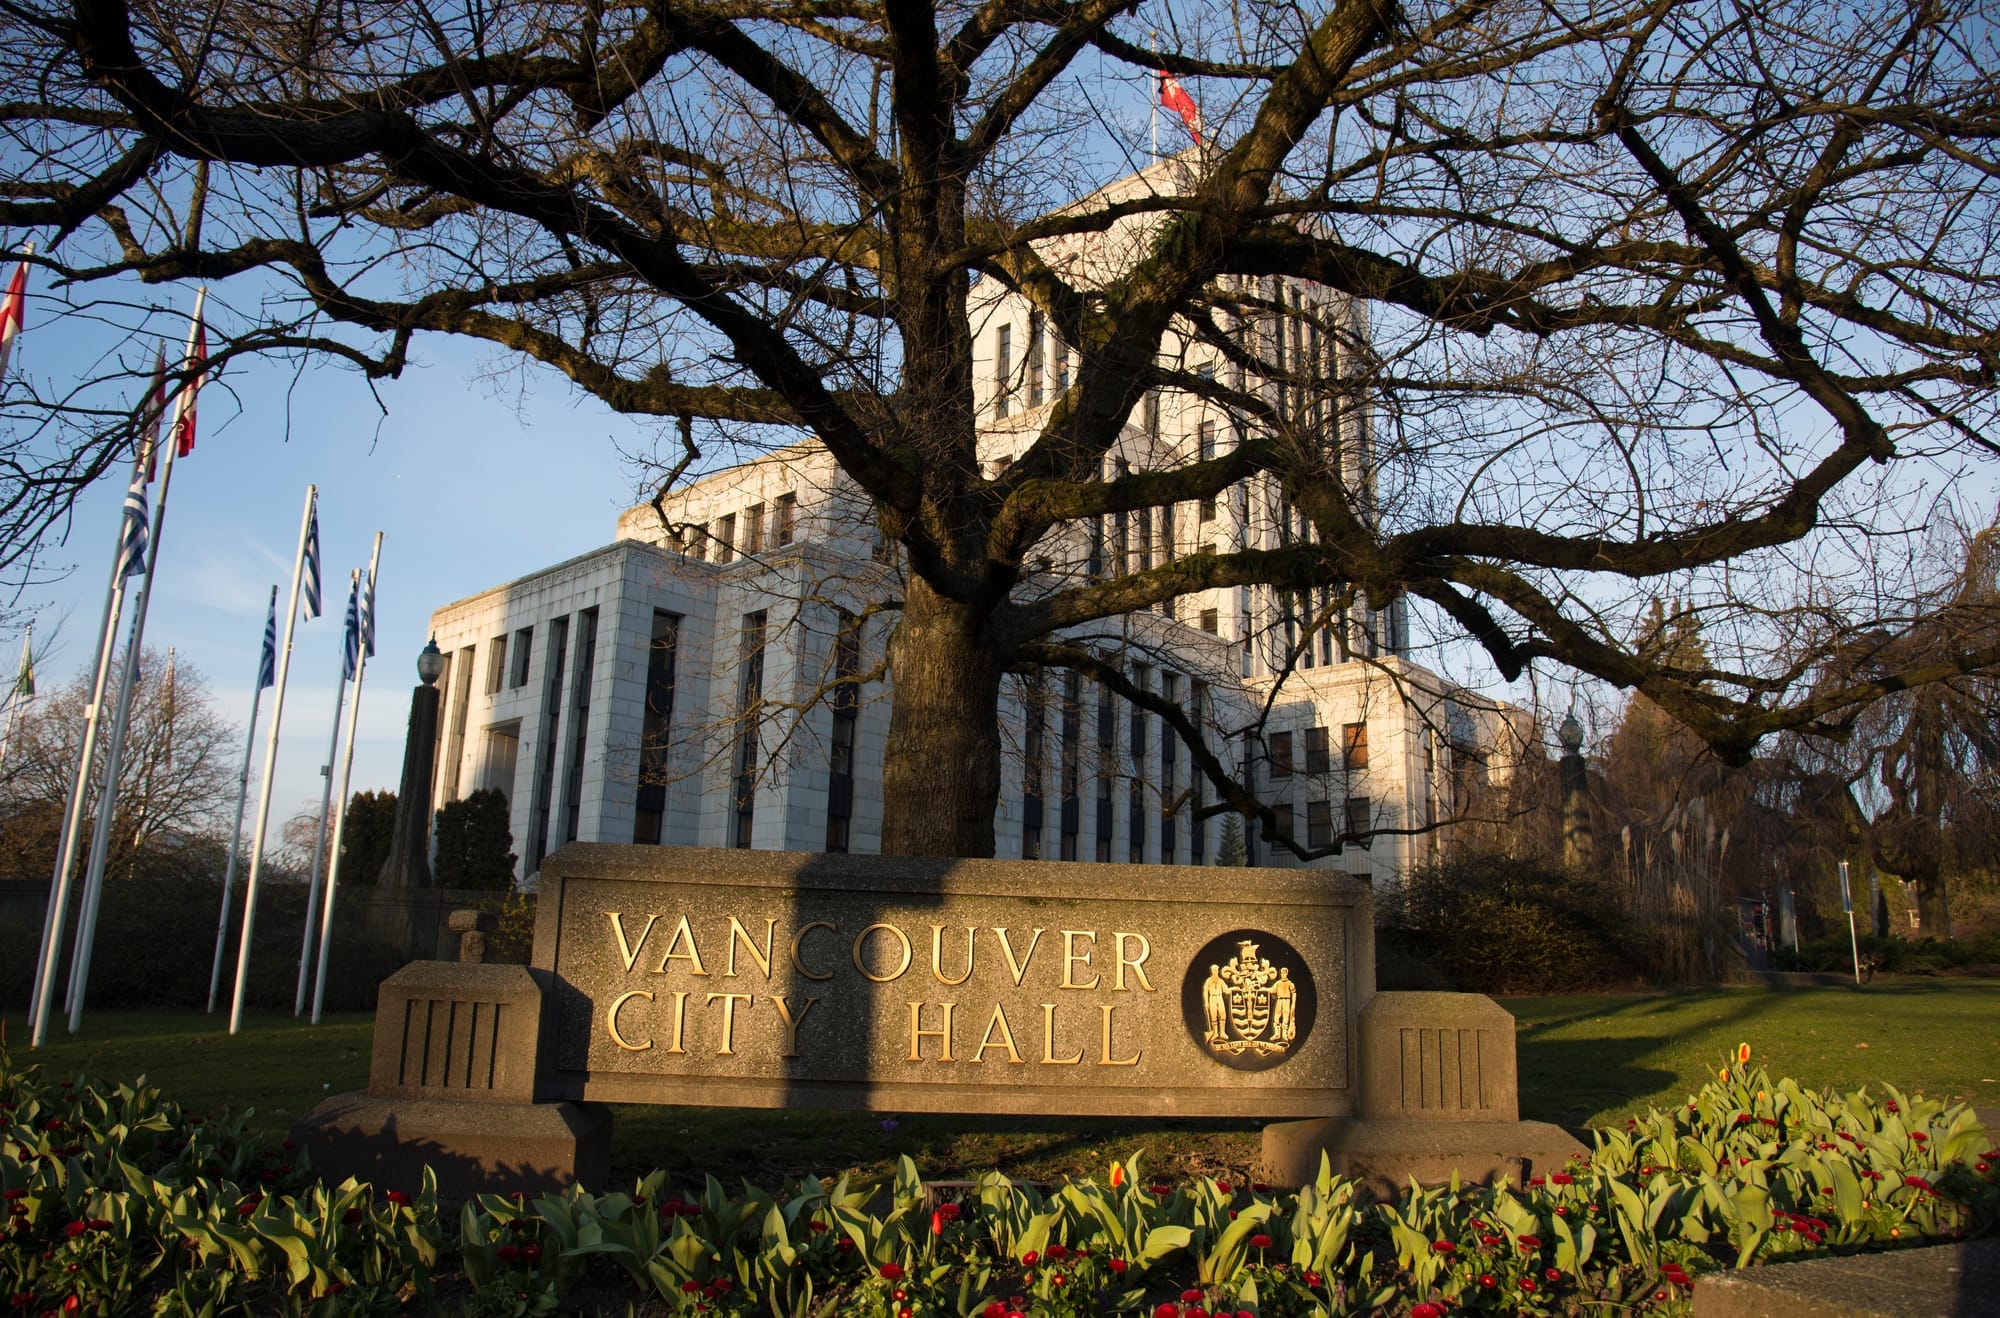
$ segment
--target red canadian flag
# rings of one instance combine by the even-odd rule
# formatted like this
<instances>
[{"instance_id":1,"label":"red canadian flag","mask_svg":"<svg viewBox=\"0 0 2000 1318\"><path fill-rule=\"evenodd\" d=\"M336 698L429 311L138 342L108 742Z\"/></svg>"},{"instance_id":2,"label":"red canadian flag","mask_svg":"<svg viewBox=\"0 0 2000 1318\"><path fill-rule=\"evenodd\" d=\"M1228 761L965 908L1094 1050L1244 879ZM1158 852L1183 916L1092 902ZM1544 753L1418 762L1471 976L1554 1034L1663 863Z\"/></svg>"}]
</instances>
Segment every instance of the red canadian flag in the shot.
<instances>
[{"instance_id":1,"label":"red canadian flag","mask_svg":"<svg viewBox=\"0 0 2000 1318\"><path fill-rule=\"evenodd\" d=\"M24 260L17 267L0 307L0 380L3 380L14 347L24 325L25 288L28 268Z\"/></svg>"},{"instance_id":2,"label":"red canadian flag","mask_svg":"<svg viewBox=\"0 0 2000 1318\"><path fill-rule=\"evenodd\" d=\"M181 398L174 429L177 457L187 457L196 445L196 406L198 395L208 376L206 365L206 326L197 320L193 345L185 367L198 373L184 386L185 391Z\"/></svg>"},{"instance_id":3,"label":"red canadian flag","mask_svg":"<svg viewBox=\"0 0 2000 1318\"><path fill-rule=\"evenodd\" d=\"M1183 121L1198 140L1205 140L1205 128L1199 108L1191 96L1175 77L1162 69L1157 72L1159 102L1161 106L1173 110Z\"/></svg>"}]
</instances>

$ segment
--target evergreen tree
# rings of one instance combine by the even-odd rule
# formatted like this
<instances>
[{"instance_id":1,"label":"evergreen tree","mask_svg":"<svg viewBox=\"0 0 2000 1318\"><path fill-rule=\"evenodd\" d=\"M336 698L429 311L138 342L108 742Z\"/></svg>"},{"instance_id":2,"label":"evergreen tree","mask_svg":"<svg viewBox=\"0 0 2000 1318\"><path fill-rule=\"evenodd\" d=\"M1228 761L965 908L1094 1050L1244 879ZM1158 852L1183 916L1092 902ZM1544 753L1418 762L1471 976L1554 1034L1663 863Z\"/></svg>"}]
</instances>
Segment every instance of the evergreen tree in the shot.
<instances>
[{"instance_id":1,"label":"evergreen tree","mask_svg":"<svg viewBox=\"0 0 2000 1318\"><path fill-rule=\"evenodd\" d=\"M388 858L397 804L397 794L385 791L362 791L354 794L349 801L342 837L341 881L373 885Z\"/></svg>"},{"instance_id":2,"label":"evergreen tree","mask_svg":"<svg viewBox=\"0 0 2000 1318\"><path fill-rule=\"evenodd\" d=\"M1216 862L1217 866L1234 867L1248 867L1249 861L1241 819L1238 815L1231 814L1224 817Z\"/></svg>"},{"instance_id":3,"label":"evergreen tree","mask_svg":"<svg viewBox=\"0 0 2000 1318\"><path fill-rule=\"evenodd\" d=\"M439 888L505 890L512 886L516 856L512 851L506 797L495 788L479 789L437 811L435 820L437 849L434 870L434 881Z\"/></svg>"}]
</instances>

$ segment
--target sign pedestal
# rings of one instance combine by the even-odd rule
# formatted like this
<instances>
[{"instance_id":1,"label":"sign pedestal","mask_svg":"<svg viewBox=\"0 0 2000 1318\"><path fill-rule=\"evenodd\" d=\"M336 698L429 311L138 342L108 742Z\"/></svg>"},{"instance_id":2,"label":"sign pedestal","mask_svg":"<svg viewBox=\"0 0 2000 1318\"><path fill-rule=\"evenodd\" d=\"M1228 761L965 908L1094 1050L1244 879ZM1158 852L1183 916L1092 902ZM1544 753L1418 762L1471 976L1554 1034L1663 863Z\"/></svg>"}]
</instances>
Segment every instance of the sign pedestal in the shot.
<instances>
[{"instance_id":1,"label":"sign pedestal","mask_svg":"<svg viewBox=\"0 0 2000 1318\"><path fill-rule=\"evenodd\" d=\"M1395 1200L1413 1178L1428 1185L1447 1181L1456 1173L1463 1184L1507 1177L1518 1185L1532 1175L1560 1169L1567 1160L1588 1153L1576 1139L1552 1124L1519 1120L1514 1019L1483 995L1423 992L1376 993L1359 1013L1360 1083L1358 1117L1273 1124L1263 1134L1263 1167L1269 1181L1290 1187L1312 1183L1324 1151L1334 1172L1365 1181L1380 1198Z\"/></svg>"},{"instance_id":2,"label":"sign pedestal","mask_svg":"<svg viewBox=\"0 0 2000 1318\"><path fill-rule=\"evenodd\" d=\"M415 1189L425 1164L434 1169L441 1198L464 1199L483 1191L557 1189L572 1182L601 1187L608 1174L610 1113L598 1103L536 1102L545 973L521 966L415 961L385 981L379 991L369 1090L328 1098L292 1127L291 1135L332 1182L352 1176L389 1188Z\"/></svg>"}]
</instances>

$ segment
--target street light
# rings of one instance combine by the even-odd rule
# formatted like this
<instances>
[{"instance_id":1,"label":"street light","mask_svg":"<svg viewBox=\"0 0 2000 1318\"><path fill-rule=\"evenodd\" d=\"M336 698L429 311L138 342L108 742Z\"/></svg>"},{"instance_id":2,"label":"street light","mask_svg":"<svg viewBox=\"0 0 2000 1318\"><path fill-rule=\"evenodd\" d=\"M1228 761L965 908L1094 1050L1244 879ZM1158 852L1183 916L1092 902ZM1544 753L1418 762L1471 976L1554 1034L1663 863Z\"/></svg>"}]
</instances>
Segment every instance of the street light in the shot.
<instances>
[{"instance_id":1,"label":"street light","mask_svg":"<svg viewBox=\"0 0 2000 1318\"><path fill-rule=\"evenodd\" d=\"M424 686L434 685L443 671L444 659L433 635L417 658L417 672Z\"/></svg>"},{"instance_id":2,"label":"street light","mask_svg":"<svg viewBox=\"0 0 2000 1318\"><path fill-rule=\"evenodd\" d=\"M1558 738L1566 753L1574 755L1579 752L1583 743L1584 735L1582 727L1572 711L1566 714L1558 730Z\"/></svg>"}]
</instances>

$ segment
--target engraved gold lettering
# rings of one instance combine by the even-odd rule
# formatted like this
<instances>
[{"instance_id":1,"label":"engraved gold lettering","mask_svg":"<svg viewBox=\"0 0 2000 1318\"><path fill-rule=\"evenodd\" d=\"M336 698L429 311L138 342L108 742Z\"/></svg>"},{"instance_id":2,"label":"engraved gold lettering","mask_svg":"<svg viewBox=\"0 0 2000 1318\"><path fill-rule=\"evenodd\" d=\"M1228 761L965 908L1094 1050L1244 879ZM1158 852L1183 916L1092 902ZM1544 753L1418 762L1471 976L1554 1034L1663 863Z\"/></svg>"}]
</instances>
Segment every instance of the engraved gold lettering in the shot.
<instances>
[{"instance_id":1,"label":"engraved gold lettering","mask_svg":"<svg viewBox=\"0 0 2000 1318\"><path fill-rule=\"evenodd\" d=\"M949 987L964 984L974 972L974 946L975 926L965 926L966 938L965 973L956 979L946 978L942 971L941 964L943 952L942 945L943 925L932 925L932 961L934 978Z\"/></svg>"},{"instance_id":2,"label":"engraved gold lettering","mask_svg":"<svg viewBox=\"0 0 2000 1318\"><path fill-rule=\"evenodd\" d=\"M687 991L676 991L672 994L674 999L671 1044L663 1051L668 1054L684 1055L686 1050L683 1044L685 1027L685 1013L686 1000L689 995Z\"/></svg>"},{"instance_id":3,"label":"engraved gold lettering","mask_svg":"<svg viewBox=\"0 0 2000 1318\"><path fill-rule=\"evenodd\" d=\"M735 957L738 944L742 945L767 980L770 978L770 966L776 919L767 917L767 929L761 953L746 929L735 915L729 917L729 936L725 977L736 976Z\"/></svg>"},{"instance_id":4,"label":"engraved gold lettering","mask_svg":"<svg viewBox=\"0 0 2000 1318\"><path fill-rule=\"evenodd\" d=\"M637 946L633 946L629 944L622 926L622 914L618 912L606 912L614 930L625 969L628 973L632 970L650 932L659 917L655 914L648 917Z\"/></svg>"},{"instance_id":5,"label":"engraved gold lettering","mask_svg":"<svg viewBox=\"0 0 2000 1318\"><path fill-rule=\"evenodd\" d=\"M1133 971L1140 985L1150 992L1154 990L1142 966L1150 954L1150 942L1143 934L1119 932L1114 934L1116 949L1116 959L1113 990L1125 990L1125 971L1129 968ZM1126 957L1125 944L1128 939L1135 940L1139 948L1138 956L1134 959Z\"/></svg>"},{"instance_id":6,"label":"engraved gold lettering","mask_svg":"<svg viewBox=\"0 0 2000 1318\"><path fill-rule=\"evenodd\" d=\"M653 1041L649 1038L642 1044L631 1043L621 1034L618 1021L619 1011L628 1000L640 997L651 1003L654 999L652 992L633 990L622 994L613 1001L607 1013L606 1023L610 1038L621 1050L640 1052L653 1048Z\"/></svg>"},{"instance_id":7,"label":"engraved gold lettering","mask_svg":"<svg viewBox=\"0 0 2000 1318\"><path fill-rule=\"evenodd\" d=\"M1115 1004L1102 1004L1100 1008L1101 1016L1101 1055L1099 1065L1123 1067L1136 1065L1143 1055L1143 1050L1136 1052L1132 1058L1120 1060L1114 1059L1113 1040L1113 1017L1116 1009Z\"/></svg>"},{"instance_id":8,"label":"engraved gold lettering","mask_svg":"<svg viewBox=\"0 0 2000 1318\"><path fill-rule=\"evenodd\" d=\"M703 966L687 916L683 914L655 973L666 974L667 962L678 959L690 962L692 975L703 976L709 974ZM686 944L687 951L677 951L684 940Z\"/></svg>"},{"instance_id":9,"label":"engraved gold lettering","mask_svg":"<svg viewBox=\"0 0 2000 1318\"><path fill-rule=\"evenodd\" d=\"M1088 983L1076 983L1073 976L1078 964L1088 969L1094 949L1095 931L1073 930L1063 930L1064 954L1062 980L1059 986L1064 989L1089 989L1098 986L1099 978L1095 973ZM1091 945L1079 955L1077 951L1078 939L1089 940Z\"/></svg>"},{"instance_id":10,"label":"engraved gold lettering","mask_svg":"<svg viewBox=\"0 0 2000 1318\"><path fill-rule=\"evenodd\" d=\"M790 949L790 960L795 971L804 978L816 981L824 981L833 979L833 972L815 973L807 969L803 963L801 955L801 948L807 934L816 929L826 929L832 932L836 931L833 924L823 921L813 921L801 927L791 940Z\"/></svg>"},{"instance_id":11,"label":"engraved gold lettering","mask_svg":"<svg viewBox=\"0 0 2000 1318\"><path fill-rule=\"evenodd\" d=\"M1006 1048L1009 1061L1015 1064L1024 1064L1018 1052L1012 1032L1004 1012L1004 1004L996 1004L995 1010L979 1046L970 1061L976 1063L983 1061L983 1053L990 1048ZM995 1039L996 1029L1000 1038Z\"/></svg>"},{"instance_id":12,"label":"engraved gold lettering","mask_svg":"<svg viewBox=\"0 0 2000 1318\"><path fill-rule=\"evenodd\" d=\"M942 1029L928 1030L921 1028L921 1011L926 1004L912 1000L909 1004L910 1014L910 1050L906 1060L915 1062L925 1060L922 1055L922 1041L927 1038L941 1039L943 1045L942 1054L937 1060L947 1063L955 1061L952 1052L952 1032L955 1002L942 1002L943 1024Z\"/></svg>"},{"instance_id":13,"label":"engraved gold lettering","mask_svg":"<svg viewBox=\"0 0 2000 1318\"><path fill-rule=\"evenodd\" d=\"M1056 1030L1055 1019L1056 1003L1041 1003L1044 1019L1044 1036L1045 1044L1042 1064L1063 1065L1077 1065L1083 1060L1080 1050L1075 1056L1064 1058L1055 1056L1055 1038Z\"/></svg>"},{"instance_id":14,"label":"engraved gold lettering","mask_svg":"<svg viewBox=\"0 0 2000 1318\"><path fill-rule=\"evenodd\" d=\"M810 1010L820 999L816 998L805 998L797 1016L793 1017L786 994L776 994L771 999L781 1018L785 1032L784 1044L781 1057L797 1057L796 1043L798 1027Z\"/></svg>"},{"instance_id":15,"label":"engraved gold lettering","mask_svg":"<svg viewBox=\"0 0 2000 1318\"><path fill-rule=\"evenodd\" d=\"M731 993L709 993L706 1002L711 1005L719 1000L723 1002L723 1014L720 1045L717 1056L733 1056L733 1028L736 1002L752 1002L752 995Z\"/></svg>"},{"instance_id":16,"label":"engraved gold lettering","mask_svg":"<svg viewBox=\"0 0 2000 1318\"><path fill-rule=\"evenodd\" d=\"M851 958L857 970L866 978L875 983L891 982L907 971L912 961L912 946L906 934L899 928L891 924L877 923L867 927L856 938L851 950ZM877 975L870 971L863 956L863 949L870 935L879 930L892 934L900 945L901 952L900 961L895 970L885 975Z\"/></svg>"},{"instance_id":17,"label":"engraved gold lettering","mask_svg":"<svg viewBox=\"0 0 2000 1318\"><path fill-rule=\"evenodd\" d=\"M1017 960L1012 950L1008 928L998 927L994 929L1001 943L1016 987L1020 986L1027 967L1031 961L1043 930L1039 928L1034 929L1028 949L1024 957Z\"/></svg>"}]
</instances>

